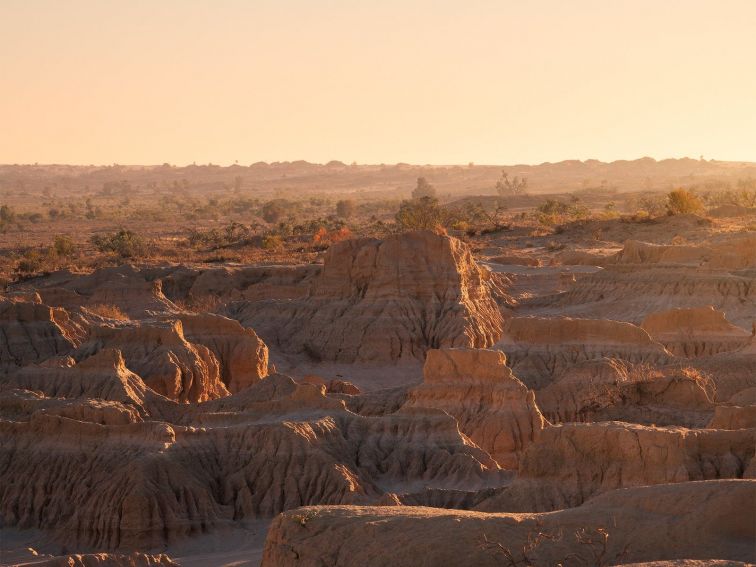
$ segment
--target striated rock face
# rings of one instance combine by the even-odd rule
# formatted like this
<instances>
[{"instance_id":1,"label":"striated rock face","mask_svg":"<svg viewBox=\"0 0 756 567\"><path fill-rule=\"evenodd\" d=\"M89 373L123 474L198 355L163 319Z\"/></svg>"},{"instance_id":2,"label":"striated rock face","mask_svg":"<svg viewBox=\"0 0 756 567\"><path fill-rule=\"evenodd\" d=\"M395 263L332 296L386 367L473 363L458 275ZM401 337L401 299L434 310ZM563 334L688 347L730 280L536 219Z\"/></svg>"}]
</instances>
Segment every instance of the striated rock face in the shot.
<instances>
[{"instance_id":1,"label":"striated rock face","mask_svg":"<svg viewBox=\"0 0 756 567\"><path fill-rule=\"evenodd\" d=\"M14 414L19 419L24 415L29 415L40 406L39 401L45 406L61 404L61 400L72 400L73 409L55 410L60 414L84 421L108 423L112 421L84 417L88 415L97 415L98 411L93 408L94 414L85 408L102 404L109 405L115 413L126 413L128 421L140 421L139 416L145 416L158 410L163 401L146 386L141 378L126 368L121 352L113 349L104 349L76 364L73 359L67 358L51 361L42 366L28 366L0 379L0 387L38 393L31 397L31 406L18 406ZM78 416L68 415L73 411L80 412ZM29 397L23 394L19 400Z\"/></svg>"},{"instance_id":2,"label":"striated rock face","mask_svg":"<svg viewBox=\"0 0 756 567\"><path fill-rule=\"evenodd\" d=\"M17 393L38 399L0 405L10 408L0 419L0 512L4 525L49 530L54 539L70 547L125 550L153 548L208 531L232 521L271 516L297 506L318 503L375 503L388 492L409 493L426 490L482 487L500 483L498 468L490 456L467 441L452 418L442 412L403 410L392 416L362 417L347 411L342 402L325 397L324 388L300 384L285 376L273 375L231 396L194 405L173 404L162 421L87 419L65 412L38 411L41 403L62 407L65 401L44 399L37 395ZM70 374L86 361L65 369ZM104 357L106 350L92 358Z\"/></svg>"},{"instance_id":3,"label":"striated rock face","mask_svg":"<svg viewBox=\"0 0 756 567\"><path fill-rule=\"evenodd\" d=\"M749 345L737 351L722 353L708 357L701 357L685 361L688 365L709 376L716 386L716 399L720 401L727 401L740 392L756 387L756 338L752 338Z\"/></svg>"},{"instance_id":4,"label":"striated rock face","mask_svg":"<svg viewBox=\"0 0 756 567\"><path fill-rule=\"evenodd\" d=\"M756 428L756 405L743 406L732 406L717 406L714 411L714 415L708 425L709 428L730 430L737 429L752 429Z\"/></svg>"},{"instance_id":5,"label":"striated rock face","mask_svg":"<svg viewBox=\"0 0 756 567\"><path fill-rule=\"evenodd\" d=\"M536 393L537 404L551 423L571 422L610 421L614 420L658 426L678 425L686 427L705 427L713 415L716 390L712 382L704 380L693 371L676 367L659 369L643 365L628 364L614 359L581 364L568 370L557 380Z\"/></svg>"},{"instance_id":6,"label":"striated rock face","mask_svg":"<svg viewBox=\"0 0 756 567\"><path fill-rule=\"evenodd\" d=\"M73 309L82 306L113 305L132 318L148 317L156 313L175 312L179 309L163 294L160 280L148 281L134 266L125 265L116 267L100 269L90 274L83 275L64 271L55 274L41 284L38 290L44 301L52 305Z\"/></svg>"},{"instance_id":7,"label":"striated rock face","mask_svg":"<svg viewBox=\"0 0 756 567\"><path fill-rule=\"evenodd\" d=\"M687 264L715 269L722 269L735 270L756 267L756 236L750 235L739 235L725 240L704 245L660 245L632 240L625 242L623 250L616 255L615 261L619 263L634 264Z\"/></svg>"},{"instance_id":8,"label":"striated rock face","mask_svg":"<svg viewBox=\"0 0 756 567\"><path fill-rule=\"evenodd\" d=\"M755 561L753 543L756 533L753 522L744 522L756 505L756 481L730 480L701 482L633 488L602 495L580 507L547 514L495 514L406 507L345 507L317 506L288 512L275 519L267 536L262 567L314 567L323 565L324 558L334 567L357 565L369 567L386 567L398 565L454 565L499 566L503 564L529 565L547 567L559 564L612 565L678 557L697 559L717 558L749 562Z\"/></svg>"},{"instance_id":9,"label":"striated rock face","mask_svg":"<svg viewBox=\"0 0 756 567\"><path fill-rule=\"evenodd\" d=\"M227 389L233 394L268 376L268 348L252 329L242 327L239 322L219 315L206 314L181 314L180 319L186 339L195 345L204 345L216 356L220 364L220 376Z\"/></svg>"},{"instance_id":10,"label":"striated rock face","mask_svg":"<svg viewBox=\"0 0 756 567\"><path fill-rule=\"evenodd\" d=\"M86 329L82 322L74 321L64 309L54 308L40 303L27 301L0 300L0 370L6 370L15 367L38 363L52 357L67 354L74 350L86 335Z\"/></svg>"},{"instance_id":11,"label":"striated rock face","mask_svg":"<svg viewBox=\"0 0 756 567\"><path fill-rule=\"evenodd\" d=\"M712 306L698 308L674 309L650 314L645 317L641 325L655 340L661 343L673 354L690 358L715 355L721 352L728 352L742 349L750 342L751 334L727 321L723 312L715 310Z\"/></svg>"},{"instance_id":12,"label":"striated rock face","mask_svg":"<svg viewBox=\"0 0 756 567\"><path fill-rule=\"evenodd\" d=\"M753 274L747 271L732 273L681 266L620 264L607 266L602 270L578 279L566 293L536 300L532 303L530 311L541 316L565 316L601 319L613 319L640 324L646 315L674 308L694 308L711 305L725 313L728 320L744 328L750 328L756 313L756 288Z\"/></svg>"},{"instance_id":13,"label":"striated rock face","mask_svg":"<svg viewBox=\"0 0 756 567\"><path fill-rule=\"evenodd\" d=\"M179 299L211 297L223 297L230 300L294 299L307 296L313 280L321 270L321 265L305 265L301 266L259 266L225 267L197 270L193 270L182 279L177 271L162 276L165 287L170 295Z\"/></svg>"},{"instance_id":14,"label":"striated rock face","mask_svg":"<svg viewBox=\"0 0 756 567\"><path fill-rule=\"evenodd\" d=\"M475 263L468 247L456 239L427 232L415 232L387 238L383 241L365 238L341 242L328 250L322 272L314 279L309 297L304 300L240 302L229 307L229 314L257 330L267 343L290 353L305 353L315 359L345 362L387 362L422 358L428 349L446 347L487 347L494 343L501 334L502 317L491 290L495 276Z\"/></svg>"},{"instance_id":15,"label":"striated rock face","mask_svg":"<svg viewBox=\"0 0 756 567\"><path fill-rule=\"evenodd\" d=\"M183 326L180 320L153 321L121 325L104 324L92 327L89 340L76 351L75 357L80 360L107 348L120 350L128 367L142 377L146 385L159 394L180 402L194 402L206 400L229 394L221 379L219 361L207 347L189 343L184 336Z\"/></svg>"},{"instance_id":16,"label":"striated rock face","mask_svg":"<svg viewBox=\"0 0 756 567\"><path fill-rule=\"evenodd\" d=\"M756 448L753 441L756 430L690 430L682 428L659 428L616 422L582 424L565 424L546 428L539 439L526 450L521 459L518 479L509 487L482 503L477 509L488 511L545 511L580 505L593 495L611 490L635 486L728 478L752 477L749 467Z\"/></svg>"},{"instance_id":17,"label":"striated rock face","mask_svg":"<svg viewBox=\"0 0 756 567\"><path fill-rule=\"evenodd\" d=\"M662 363L670 360L670 355L660 344L653 341L646 331L632 324L618 321L562 318L516 317L507 320L501 340L496 344L496 348L506 353L509 364L516 375L530 388L541 388L559 378L561 374L579 364L586 362L615 358L631 363Z\"/></svg>"},{"instance_id":18,"label":"striated rock face","mask_svg":"<svg viewBox=\"0 0 756 567\"><path fill-rule=\"evenodd\" d=\"M428 351L424 369L424 383L411 390L405 408L434 408L442 410L457 419L461 431L480 447L486 451L504 468L516 468L520 452L537 438L546 423L535 403L534 395L515 377L506 365L506 357L499 351L476 349L442 349Z\"/></svg>"}]
</instances>

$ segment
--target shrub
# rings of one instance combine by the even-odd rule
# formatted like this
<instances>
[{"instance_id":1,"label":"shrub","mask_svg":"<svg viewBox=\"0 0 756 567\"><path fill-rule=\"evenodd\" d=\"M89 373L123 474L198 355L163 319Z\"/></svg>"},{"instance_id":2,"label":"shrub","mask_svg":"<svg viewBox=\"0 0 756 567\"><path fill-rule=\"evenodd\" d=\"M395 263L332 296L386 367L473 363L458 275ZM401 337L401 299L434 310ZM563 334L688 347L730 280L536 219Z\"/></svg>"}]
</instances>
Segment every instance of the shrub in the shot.
<instances>
[{"instance_id":1,"label":"shrub","mask_svg":"<svg viewBox=\"0 0 756 567\"><path fill-rule=\"evenodd\" d=\"M355 201L347 199L348 200L339 200L336 205L336 214L340 217L346 219L351 217L355 214L356 206Z\"/></svg>"},{"instance_id":2,"label":"shrub","mask_svg":"<svg viewBox=\"0 0 756 567\"><path fill-rule=\"evenodd\" d=\"M423 177L419 177L417 180L417 184L415 188L412 192L412 199L434 198L435 200L436 194L436 189Z\"/></svg>"},{"instance_id":3,"label":"shrub","mask_svg":"<svg viewBox=\"0 0 756 567\"><path fill-rule=\"evenodd\" d=\"M261 215L266 222L273 223L279 223L284 217L288 215L291 210L291 203L284 199L275 199L264 204L261 211Z\"/></svg>"},{"instance_id":4,"label":"shrub","mask_svg":"<svg viewBox=\"0 0 756 567\"><path fill-rule=\"evenodd\" d=\"M665 211L665 201L664 197L656 195L657 196L644 196L639 199L637 205L638 212L644 213L646 217L651 218L663 215Z\"/></svg>"},{"instance_id":5,"label":"shrub","mask_svg":"<svg viewBox=\"0 0 756 567\"><path fill-rule=\"evenodd\" d=\"M41 272L48 259L40 250L27 250L23 255L16 265L16 271L21 274L31 274Z\"/></svg>"},{"instance_id":6,"label":"shrub","mask_svg":"<svg viewBox=\"0 0 756 567\"><path fill-rule=\"evenodd\" d=\"M669 215L701 213L704 209L703 202L693 193L684 189L676 189L667 194L666 208Z\"/></svg>"},{"instance_id":7,"label":"shrub","mask_svg":"<svg viewBox=\"0 0 756 567\"><path fill-rule=\"evenodd\" d=\"M283 246L283 240L281 236L277 235L268 235L262 238L262 248L266 250L280 250Z\"/></svg>"},{"instance_id":8,"label":"shrub","mask_svg":"<svg viewBox=\"0 0 756 567\"><path fill-rule=\"evenodd\" d=\"M91 239L92 244L101 252L106 253L110 252L124 258L132 258L146 255L147 249L146 241L139 235L129 230L121 229L117 232L106 235L94 235Z\"/></svg>"},{"instance_id":9,"label":"shrub","mask_svg":"<svg viewBox=\"0 0 756 567\"><path fill-rule=\"evenodd\" d=\"M2 205L0 208L0 223L7 224L11 223L15 221L16 213L12 208L7 205Z\"/></svg>"},{"instance_id":10,"label":"shrub","mask_svg":"<svg viewBox=\"0 0 756 567\"><path fill-rule=\"evenodd\" d=\"M73 241L69 236L62 235L58 235L54 237L53 248L54 253L59 257L72 257L76 252L76 247Z\"/></svg>"},{"instance_id":11,"label":"shrub","mask_svg":"<svg viewBox=\"0 0 756 567\"><path fill-rule=\"evenodd\" d=\"M438 204L437 198L429 197L424 197L410 201L403 201L395 217L397 223L401 230L417 230L421 229L434 230L443 226L447 218L446 212Z\"/></svg>"}]
</instances>

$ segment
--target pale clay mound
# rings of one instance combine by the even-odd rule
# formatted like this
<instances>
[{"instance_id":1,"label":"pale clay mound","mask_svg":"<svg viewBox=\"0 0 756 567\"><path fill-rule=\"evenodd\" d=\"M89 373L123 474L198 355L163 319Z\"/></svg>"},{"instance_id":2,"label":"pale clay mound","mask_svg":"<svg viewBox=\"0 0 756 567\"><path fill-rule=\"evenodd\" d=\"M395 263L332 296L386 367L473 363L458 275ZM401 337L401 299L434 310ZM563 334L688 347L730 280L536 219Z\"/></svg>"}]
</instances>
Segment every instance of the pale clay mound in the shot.
<instances>
[{"instance_id":1,"label":"pale clay mound","mask_svg":"<svg viewBox=\"0 0 756 567\"><path fill-rule=\"evenodd\" d=\"M612 565L679 558L698 559L712 558L750 562L754 560L755 523L744 521L756 506L756 480L694 482L619 490L598 497L582 506L548 514L494 514L409 507L312 507L288 512L273 521L266 544L262 566L266 567L311 566L331 565L335 567L357 565L373 567L423 565L433 566L456 565L496 566L508 564L508 553L516 563L545 567L560 564ZM565 559L574 556L574 563Z\"/></svg>"},{"instance_id":2,"label":"pale clay mound","mask_svg":"<svg viewBox=\"0 0 756 567\"><path fill-rule=\"evenodd\" d=\"M585 270L546 265L533 253L498 248L498 260L521 264L477 265L468 246L449 236L412 232L383 240L359 239L330 247L321 266L123 266L82 274L62 271L28 281L0 297L0 526L26 533L39 530L47 550L36 558L15 549L28 563L48 565L172 565L164 552L197 542L184 563L218 565L244 560L245 549L190 559L209 537L222 552L225 534L274 519L264 554L264 565L404 565L571 564L736 565L753 560L756 461L756 339L751 332L756 310L752 236L724 236L685 245L657 245L628 241L617 255L603 249ZM99 316L101 305L118 307L128 319ZM276 373L271 360L297 370L297 380Z\"/></svg>"}]
</instances>

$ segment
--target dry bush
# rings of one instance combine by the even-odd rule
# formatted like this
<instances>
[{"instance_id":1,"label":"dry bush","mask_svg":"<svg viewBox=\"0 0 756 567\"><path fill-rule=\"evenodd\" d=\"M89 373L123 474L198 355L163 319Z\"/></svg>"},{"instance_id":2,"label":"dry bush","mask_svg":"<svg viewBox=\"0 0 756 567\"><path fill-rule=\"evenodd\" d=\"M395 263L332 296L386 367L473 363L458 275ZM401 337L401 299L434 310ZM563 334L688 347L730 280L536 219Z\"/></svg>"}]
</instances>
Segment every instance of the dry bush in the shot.
<instances>
[{"instance_id":1,"label":"dry bush","mask_svg":"<svg viewBox=\"0 0 756 567\"><path fill-rule=\"evenodd\" d=\"M111 304L97 304L92 306L87 307L87 310L102 317L123 321L127 321L131 319L116 306Z\"/></svg>"},{"instance_id":2,"label":"dry bush","mask_svg":"<svg viewBox=\"0 0 756 567\"><path fill-rule=\"evenodd\" d=\"M609 358L608 363L615 372L618 377L618 382L634 383L641 382L647 382L659 377L662 373L657 369L646 363L633 363L617 358Z\"/></svg>"},{"instance_id":3,"label":"dry bush","mask_svg":"<svg viewBox=\"0 0 756 567\"><path fill-rule=\"evenodd\" d=\"M715 400L717 391L716 384L712 377L706 373L698 369L691 367L683 367L680 371L682 375L695 381L706 393L711 400Z\"/></svg>"},{"instance_id":4,"label":"dry bush","mask_svg":"<svg viewBox=\"0 0 756 567\"><path fill-rule=\"evenodd\" d=\"M446 210L439 206L437 199L427 196L409 201L403 201L395 217L397 224L401 230L417 230L421 229L434 230L450 221L450 216Z\"/></svg>"},{"instance_id":5,"label":"dry bush","mask_svg":"<svg viewBox=\"0 0 756 567\"><path fill-rule=\"evenodd\" d=\"M667 201L666 206L668 215L689 214L694 214L704 212L704 204L698 196L691 192L684 189L676 189L667 194Z\"/></svg>"}]
</instances>

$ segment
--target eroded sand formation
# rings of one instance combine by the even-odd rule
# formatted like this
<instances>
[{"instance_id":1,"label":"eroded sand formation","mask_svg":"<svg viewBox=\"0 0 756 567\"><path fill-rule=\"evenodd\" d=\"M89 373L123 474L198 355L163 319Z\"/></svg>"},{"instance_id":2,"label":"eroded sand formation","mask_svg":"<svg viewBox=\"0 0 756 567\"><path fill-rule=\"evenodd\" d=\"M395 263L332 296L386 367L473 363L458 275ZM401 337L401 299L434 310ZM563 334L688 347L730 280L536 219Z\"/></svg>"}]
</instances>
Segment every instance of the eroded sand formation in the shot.
<instances>
[{"instance_id":1,"label":"eroded sand formation","mask_svg":"<svg viewBox=\"0 0 756 567\"><path fill-rule=\"evenodd\" d=\"M387 238L345 241L329 248L322 265L263 267L122 266L83 274L62 271L17 285L0 300L0 524L4 533L39 534L34 555L19 543L12 562L48 565L169 565L187 542L228 532L227 546L257 520L272 521L262 565L657 565L669 560L753 562L756 533L756 348L752 331L756 316L753 238L738 235L687 246L628 241L618 254L558 254L535 262L526 252L492 248L490 270L475 260L469 247L453 237L421 231ZM570 273L566 260L590 263L591 271ZM296 370L291 377L275 371L277 359ZM382 388L382 375L398 375L390 388ZM206 564L231 562L223 553Z\"/></svg>"}]
</instances>

